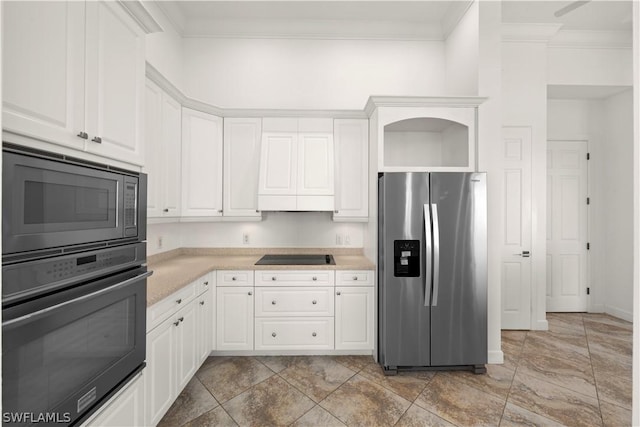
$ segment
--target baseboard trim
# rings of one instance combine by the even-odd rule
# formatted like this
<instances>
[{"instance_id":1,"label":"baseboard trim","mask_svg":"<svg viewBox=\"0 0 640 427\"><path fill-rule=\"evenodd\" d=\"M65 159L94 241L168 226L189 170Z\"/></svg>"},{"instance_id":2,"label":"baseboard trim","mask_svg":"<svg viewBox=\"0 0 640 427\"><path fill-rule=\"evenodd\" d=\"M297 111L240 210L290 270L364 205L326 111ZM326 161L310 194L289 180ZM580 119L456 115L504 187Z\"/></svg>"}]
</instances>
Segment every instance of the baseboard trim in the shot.
<instances>
[{"instance_id":1,"label":"baseboard trim","mask_svg":"<svg viewBox=\"0 0 640 427\"><path fill-rule=\"evenodd\" d=\"M629 322L633 322L633 313L619 308L606 305L604 305L604 312L610 315L621 319Z\"/></svg>"},{"instance_id":2,"label":"baseboard trim","mask_svg":"<svg viewBox=\"0 0 640 427\"><path fill-rule=\"evenodd\" d=\"M503 364L504 362L504 353L500 350L496 350L498 351L488 351L488 364Z\"/></svg>"},{"instance_id":3,"label":"baseboard trim","mask_svg":"<svg viewBox=\"0 0 640 427\"><path fill-rule=\"evenodd\" d=\"M545 319L543 320L538 320L533 323L531 331L532 330L536 330L545 331L549 329L548 321Z\"/></svg>"}]
</instances>

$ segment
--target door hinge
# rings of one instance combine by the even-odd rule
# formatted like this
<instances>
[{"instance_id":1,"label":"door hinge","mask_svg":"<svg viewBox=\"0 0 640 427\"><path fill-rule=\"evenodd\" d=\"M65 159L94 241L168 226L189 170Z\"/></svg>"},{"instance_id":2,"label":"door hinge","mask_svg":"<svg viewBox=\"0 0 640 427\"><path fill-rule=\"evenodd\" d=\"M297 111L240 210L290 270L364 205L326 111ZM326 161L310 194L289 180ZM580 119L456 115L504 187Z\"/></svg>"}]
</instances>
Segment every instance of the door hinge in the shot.
<instances>
[{"instance_id":1,"label":"door hinge","mask_svg":"<svg viewBox=\"0 0 640 427\"><path fill-rule=\"evenodd\" d=\"M587 295L590 295L590 289L591 288L587 287Z\"/></svg>"},{"instance_id":2,"label":"door hinge","mask_svg":"<svg viewBox=\"0 0 640 427\"><path fill-rule=\"evenodd\" d=\"M586 246L587 250L590 250L590 243L587 243Z\"/></svg>"},{"instance_id":3,"label":"door hinge","mask_svg":"<svg viewBox=\"0 0 640 427\"><path fill-rule=\"evenodd\" d=\"M587 197L586 202L587 205L590 205L590 199L591 198Z\"/></svg>"},{"instance_id":4,"label":"door hinge","mask_svg":"<svg viewBox=\"0 0 640 427\"><path fill-rule=\"evenodd\" d=\"M589 160L590 160L590 153L587 153L586 155L586 159Z\"/></svg>"}]
</instances>

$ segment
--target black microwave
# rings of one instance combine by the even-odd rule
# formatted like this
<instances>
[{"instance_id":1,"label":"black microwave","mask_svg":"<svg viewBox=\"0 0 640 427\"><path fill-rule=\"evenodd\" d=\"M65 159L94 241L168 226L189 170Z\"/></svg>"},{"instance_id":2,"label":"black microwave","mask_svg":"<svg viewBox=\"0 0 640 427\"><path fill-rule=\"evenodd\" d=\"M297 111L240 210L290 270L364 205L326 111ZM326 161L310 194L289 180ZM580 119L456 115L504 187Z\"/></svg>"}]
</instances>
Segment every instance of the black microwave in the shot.
<instances>
[{"instance_id":1,"label":"black microwave","mask_svg":"<svg viewBox=\"0 0 640 427\"><path fill-rule=\"evenodd\" d=\"M144 174L47 152L26 149L4 143L3 149L2 192L2 249L3 263L14 258L22 259L34 256L54 256L63 253L146 240L146 210L147 180Z\"/></svg>"}]
</instances>

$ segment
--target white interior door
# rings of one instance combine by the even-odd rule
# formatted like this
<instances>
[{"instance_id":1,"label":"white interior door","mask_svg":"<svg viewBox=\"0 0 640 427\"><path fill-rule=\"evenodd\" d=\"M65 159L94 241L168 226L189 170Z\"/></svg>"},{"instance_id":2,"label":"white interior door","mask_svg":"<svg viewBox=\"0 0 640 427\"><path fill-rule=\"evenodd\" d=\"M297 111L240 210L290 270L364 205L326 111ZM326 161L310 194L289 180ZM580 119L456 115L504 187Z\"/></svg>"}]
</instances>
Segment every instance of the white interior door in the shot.
<instances>
[{"instance_id":1,"label":"white interior door","mask_svg":"<svg viewBox=\"0 0 640 427\"><path fill-rule=\"evenodd\" d=\"M531 329L531 258L529 253L531 246L531 138L531 129L527 127L504 127L502 150L504 191L503 196L504 216L504 225L501 263L502 303L502 329Z\"/></svg>"},{"instance_id":2,"label":"white interior door","mask_svg":"<svg viewBox=\"0 0 640 427\"><path fill-rule=\"evenodd\" d=\"M548 141L547 164L547 274L546 305L548 312L575 312L586 311L587 305L586 287L587 281L587 199L588 195L587 176L587 141Z\"/></svg>"}]
</instances>

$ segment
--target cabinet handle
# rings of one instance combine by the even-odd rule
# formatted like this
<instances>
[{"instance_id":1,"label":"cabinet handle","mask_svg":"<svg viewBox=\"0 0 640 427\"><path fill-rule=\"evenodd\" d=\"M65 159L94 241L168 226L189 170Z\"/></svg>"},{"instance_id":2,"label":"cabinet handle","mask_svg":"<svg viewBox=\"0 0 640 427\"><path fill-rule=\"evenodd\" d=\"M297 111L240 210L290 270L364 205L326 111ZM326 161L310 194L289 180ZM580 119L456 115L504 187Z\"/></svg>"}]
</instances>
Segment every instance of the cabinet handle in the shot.
<instances>
[{"instance_id":1,"label":"cabinet handle","mask_svg":"<svg viewBox=\"0 0 640 427\"><path fill-rule=\"evenodd\" d=\"M205 281L204 284L204 286L208 286L209 282L207 281Z\"/></svg>"},{"instance_id":2,"label":"cabinet handle","mask_svg":"<svg viewBox=\"0 0 640 427\"><path fill-rule=\"evenodd\" d=\"M170 211L168 210L170 209L166 208L162 210L164 211L163 212L167 213Z\"/></svg>"},{"instance_id":3,"label":"cabinet handle","mask_svg":"<svg viewBox=\"0 0 640 427\"><path fill-rule=\"evenodd\" d=\"M276 332L272 332L271 336L272 334L272 337L276 337L277 333L276 335Z\"/></svg>"},{"instance_id":4,"label":"cabinet handle","mask_svg":"<svg viewBox=\"0 0 640 427\"><path fill-rule=\"evenodd\" d=\"M249 297L250 296L253 294L250 290L248 293Z\"/></svg>"},{"instance_id":5,"label":"cabinet handle","mask_svg":"<svg viewBox=\"0 0 640 427\"><path fill-rule=\"evenodd\" d=\"M274 276L272 276L271 280L274 281L276 281L276 277Z\"/></svg>"},{"instance_id":6,"label":"cabinet handle","mask_svg":"<svg viewBox=\"0 0 640 427\"><path fill-rule=\"evenodd\" d=\"M102 143L102 141L101 137L95 136L96 137L92 138L92 141L98 143Z\"/></svg>"},{"instance_id":7,"label":"cabinet handle","mask_svg":"<svg viewBox=\"0 0 640 427\"><path fill-rule=\"evenodd\" d=\"M256 213L260 213L261 211L256 209Z\"/></svg>"},{"instance_id":8,"label":"cabinet handle","mask_svg":"<svg viewBox=\"0 0 640 427\"><path fill-rule=\"evenodd\" d=\"M82 131L77 135L77 136L83 139L88 139L88 134L86 132Z\"/></svg>"},{"instance_id":9,"label":"cabinet handle","mask_svg":"<svg viewBox=\"0 0 640 427\"><path fill-rule=\"evenodd\" d=\"M338 291L337 290L336 295L340 296L342 294L340 293L342 292Z\"/></svg>"},{"instance_id":10,"label":"cabinet handle","mask_svg":"<svg viewBox=\"0 0 640 427\"><path fill-rule=\"evenodd\" d=\"M317 335L316 332L313 332L312 335L314 337L318 336Z\"/></svg>"},{"instance_id":11,"label":"cabinet handle","mask_svg":"<svg viewBox=\"0 0 640 427\"><path fill-rule=\"evenodd\" d=\"M334 210L334 214L335 212L336 214L340 212L338 210Z\"/></svg>"},{"instance_id":12,"label":"cabinet handle","mask_svg":"<svg viewBox=\"0 0 640 427\"><path fill-rule=\"evenodd\" d=\"M316 299L315 301L314 299L312 302L313 305L316 305L317 303Z\"/></svg>"},{"instance_id":13,"label":"cabinet handle","mask_svg":"<svg viewBox=\"0 0 640 427\"><path fill-rule=\"evenodd\" d=\"M358 280L358 276L353 276L353 281L357 281Z\"/></svg>"},{"instance_id":14,"label":"cabinet handle","mask_svg":"<svg viewBox=\"0 0 640 427\"><path fill-rule=\"evenodd\" d=\"M173 322L174 326L178 326L180 322L181 321L175 321L177 322Z\"/></svg>"},{"instance_id":15,"label":"cabinet handle","mask_svg":"<svg viewBox=\"0 0 640 427\"><path fill-rule=\"evenodd\" d=\"M276 305L276 301L274 299L272 302L272 305Z\"/></svg>"},{"instance_id":16,"label":"cabinet handle","mask_svg":"<svg viewBox=\"0 0 640 427\"><path fill-rule=\"evenodd\" d=\"M204 305L205 303L206 302L202 301L201 300L200 305Z\"/></svg>"},{"instance_id":17,"label":"cabinet handle","mask_svg":"<svg viewBox=\"0 0 640 427\"><path fill-rule=\"evenodd\" d=\"M317 277L315 276L313 276L312 279L313 281L317 281Z\"/></svg>"},{"instance_id":18,"label":"cabinet handle","mask_svg":"<svg viewBox=\"0 0 640 427\"><path fill-rule=\"evenodd\" d=\"M223 210L221 209L217 211L219 212L217 213L223 213Z\"/></svg>"},{"instance_id":19,"label":"cabinet handle","mask_svg":"<svg viewBox=\"0 0 640 427\"><path fill-rule=\"evenodd\" d=\"M183 299L180 299L176 300L177 305L178 304L181 304L182 300Z\"/></svg>"},{"instance_id":20,"label":"cabinet handle","mask_svg":"<svg viewBox=\"0 0 640 427\"><path fill-rule=\"evenodd\" d=\"M237 280L235 276L233 276L232 279L232 281L236 281Z\"/></svg>"},{"instance_id":21,"label":"cabinet handle","mask_svg":"<svg viewBox=\"0 0 640 427\"><path fill-rule=\"evenodd\" d=\"M184 321L184 317L180 317L178 320L179 322L183 322Z\"/></svg>"}]
</instances>

